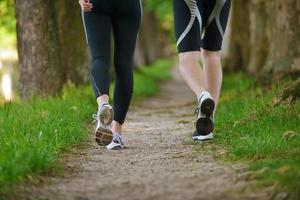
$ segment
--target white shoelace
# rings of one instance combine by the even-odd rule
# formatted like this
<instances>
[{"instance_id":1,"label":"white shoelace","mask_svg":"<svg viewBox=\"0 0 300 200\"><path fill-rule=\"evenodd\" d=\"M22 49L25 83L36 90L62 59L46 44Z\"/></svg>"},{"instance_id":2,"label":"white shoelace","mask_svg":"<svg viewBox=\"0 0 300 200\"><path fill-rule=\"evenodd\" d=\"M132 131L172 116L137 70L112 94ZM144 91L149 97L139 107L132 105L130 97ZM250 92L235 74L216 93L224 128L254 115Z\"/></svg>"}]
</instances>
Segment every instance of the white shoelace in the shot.
<instances>
[{"instance_id":1,"label":"white shoelace","mask_svg":"<svg viewBox=\"0 0 300 200\"><path fill-rule=\"evenodd\" d=\"M94 120L92 122L93 124L97 122L98 120L98 115L97 114L93 114L92 117Z\"/></svg>"}]
</instances>

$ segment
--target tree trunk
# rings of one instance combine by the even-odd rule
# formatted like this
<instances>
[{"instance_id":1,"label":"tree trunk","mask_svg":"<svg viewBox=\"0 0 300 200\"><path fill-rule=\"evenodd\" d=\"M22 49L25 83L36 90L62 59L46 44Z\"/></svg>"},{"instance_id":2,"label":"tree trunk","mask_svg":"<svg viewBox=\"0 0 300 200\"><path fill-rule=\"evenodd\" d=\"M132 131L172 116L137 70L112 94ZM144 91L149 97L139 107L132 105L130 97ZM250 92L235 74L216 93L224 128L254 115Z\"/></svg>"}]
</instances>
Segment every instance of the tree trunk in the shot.
<instances>
[{"instance_id":1,"label":"tree trunk","mask_svg":"<svg viewBox=\"0 0 300 200\"><path fill-rule=\"evenodd\" d=\"M269 25L270 50L268 58L265 66L261 74L260 78L261 82L265 83L269 83L271 80L280 79L288 75L299 77L300 73L300 17L300 0L275 0L267 3L267 8L269 16Z\"/></svg>"},{"instance_id":2,"label":"tree trunk","mask_svg":"<svg viewBox=\"0 0 300 200\"><path fill-rule=\"evenodd\" d=\"M134 62L136 66L143 65L148 65L152 63L159 58L166 56L168 53L166 49L167 46L169 45L167 37L164 33L160 31L160 25L158 20L154 12L152 11L146 11L148 12L144 12L144 15L142 21L141 28L137 42L137 47Z\"/></svg>"},{"instance_id":3,"label":"tree trunk","mask_svg":"<svg viewBox=\"0 0 300 200\"><path fill-rule=\"evenodd\" d=\"M250 4L250 0L246 0L242 2L238 0L232 0L232 19L231 24L232 26L230 40L230 54L226 63L225 68L230 71L235 70L245 70L249 62L250 46L250 28L249 24L250 24L249 8Z\"/></svg>"},{"instance_id":4,"label":"tree trunk","mask_svg":"<svg viewBox=\"0 0 300 200\"><path fill-rule=\"evenodd\" d=\"M89 80L89 61L87 44L83 27L81 16L80 7L78 1L70 0L56 0L56 6L59 31L60 45L60 53L62 60L61 60L63 68L63 75L64 81L70 80L77 85L85 83Z\"/></svg>"},{"instance_id":5,"label":"tree trunk","mask_svg":"<svg viewBox=\"0 0 300 200\"><path fill-rule=\"evenodd\" d=\"M58 38L54 2L51 0L32 0L28 1L20 0L15 0L15 6L17 22L17 34L18 48L20 67L20 94L22 98L27 98L34 95L48 95L57 94L60 90L62 86L62 81L59 48L59 42Z\"/></svg>"},{"instance_id":6,"label":"tree trunk","mask_svg":"<svg viewBox=\"0 0 300 200\"><path fill-rule=\"evenodd\" d=\"M268 25L268 16L266 10L266 4L268 4L269 3L264 0L253 0L251 1L250 10L250 48L249 63L247 67L247 72L253 75L257 75L264 65L269 51L269 41L267 33Z\"/></svg>"}]
</instances>

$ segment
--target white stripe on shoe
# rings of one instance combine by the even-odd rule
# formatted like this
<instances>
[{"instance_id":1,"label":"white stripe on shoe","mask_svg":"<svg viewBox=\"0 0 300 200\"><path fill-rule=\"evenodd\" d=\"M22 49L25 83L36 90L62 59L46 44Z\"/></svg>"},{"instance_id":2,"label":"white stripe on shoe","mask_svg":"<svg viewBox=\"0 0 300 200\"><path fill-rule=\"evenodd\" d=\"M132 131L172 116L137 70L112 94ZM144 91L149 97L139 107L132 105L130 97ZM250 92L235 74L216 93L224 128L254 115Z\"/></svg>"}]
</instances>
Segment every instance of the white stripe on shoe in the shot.
<instances>
[{"instance_id":1,"label":"white stripe on shoe","mask_svg":"<svg viewBox=\"0 0 300 200\"><path fill-rule=\"evenodd\" d=\"M212 133L211 133L207 135L201 135L193 136L193 140L196 141L202 141L209 140L214 138L214 134Z\"/></svg>"},{"instance_id":2,"label":"white stripe on shoe","mask_svg":"<svg viewBox=\"0 0 300 200\"><path fill-rule=\"evenodd\" d=\"M113 138L112 142L108 145L105 147L109 150L120 150L124 148L124 145L122 140L122 136L118 134L113 134Z\"/></svg>"}]
</instances>

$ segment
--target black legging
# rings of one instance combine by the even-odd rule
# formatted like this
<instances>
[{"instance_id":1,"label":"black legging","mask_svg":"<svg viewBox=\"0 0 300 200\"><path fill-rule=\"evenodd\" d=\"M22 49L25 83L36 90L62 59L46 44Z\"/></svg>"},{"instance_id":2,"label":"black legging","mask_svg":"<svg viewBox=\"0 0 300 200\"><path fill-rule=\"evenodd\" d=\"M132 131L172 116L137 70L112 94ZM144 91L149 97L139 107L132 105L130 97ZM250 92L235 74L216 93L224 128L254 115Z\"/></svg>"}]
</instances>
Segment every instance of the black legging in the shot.
<instances>
[{"instance_id":1,"label":"black legging","mask_svg":"<svg viewBox=\"0 0 300 200\"><path fill-rule=\"evenodd\" d=\"M141 3L140 0L89 0L93 5L92 12L82 12L84 25L86 33L87 41L89 45L92 57L91 74L91 80L95 95L98 97L102 95L109 95L110 79L109 71L111 58L111 33L113 30L114 45L115 43L114 55L115 72L116 76L114 94L114 120L123 125L131 101L133 90L133 59L138 31L139 30L142 13Z\"/></svg>"}]
</instances>

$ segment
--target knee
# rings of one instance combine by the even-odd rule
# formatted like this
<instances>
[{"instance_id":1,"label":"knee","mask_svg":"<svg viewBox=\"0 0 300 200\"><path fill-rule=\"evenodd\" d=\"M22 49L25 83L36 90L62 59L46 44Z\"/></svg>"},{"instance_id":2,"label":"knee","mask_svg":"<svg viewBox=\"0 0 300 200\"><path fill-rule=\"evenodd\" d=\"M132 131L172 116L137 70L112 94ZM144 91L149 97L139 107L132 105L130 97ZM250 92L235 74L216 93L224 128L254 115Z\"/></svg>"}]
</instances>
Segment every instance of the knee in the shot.
<instances>
[{"instance_id":1,"label":"knee","mask_svg":"<svg viewBox=\"0 0 300 200\"><path fill-rule=\"evenodd\" d=\"M220 51L214 51L202 50L202 58L205 60L219 60L221 59L221 55Z\"/></svg>"},{"instance_id":2,"label":"knee","mask_svg":"<svg viewBox=\"0 0 300 200\"><path fill-rule=\"evenodd\" d=\"M92 74L97 74L109 71L110 66L110 62L106 57L102 56L96 56L98 57L94 57L92 62L90 68Z\"/></svg>"},{"instance_id":3,"label":"knee","mask_svg":"<svg viewBox=\"0 0 300 200\"><path fill-rule=\"evenodd\" d=\"M187 52L183 53L180 53L179 56L179 61L181 65L181 63L185 64L183 63L194 62L198 62L199 60L199 52Z\"/></svg>"},{"instance_id":4,"label":"knee","mask_svg":"<svg viewBox=\"0 0 300 200\"><path fill-rule=\"evenodd\" d=\"M91 74L95 74L98 73L97 61L93 61L90 67L90 70Z\"/></svg>"},{"instance_id":5,"label":"knee","mask_svg":"<svg viewBox=\"0 0 300 200\"><path fill-rule=\"evenodd\" d=\"M186 67L191 66L195 66L193 65L198 64L200 55L198 51L194 51L196 52L190 52L180 53L179 56L179 68L180 70L184 70Z\"/></svg>"}]
</instances>

